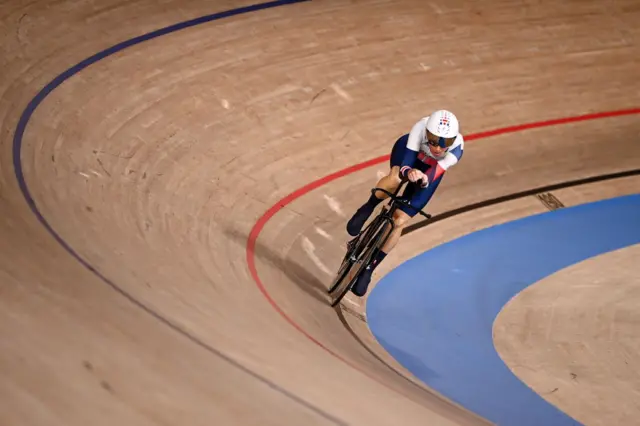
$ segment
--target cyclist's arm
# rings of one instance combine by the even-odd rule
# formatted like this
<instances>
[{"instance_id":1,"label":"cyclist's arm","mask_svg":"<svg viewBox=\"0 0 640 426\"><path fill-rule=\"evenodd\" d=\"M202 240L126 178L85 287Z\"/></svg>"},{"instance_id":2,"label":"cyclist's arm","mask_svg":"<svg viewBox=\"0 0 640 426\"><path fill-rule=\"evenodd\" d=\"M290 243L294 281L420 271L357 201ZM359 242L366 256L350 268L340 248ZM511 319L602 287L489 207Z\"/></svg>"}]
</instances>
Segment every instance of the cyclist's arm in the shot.
<instances>
[{"instance_id":1,"label":"cyclist's arm","mask_svg":"<svg viewBox=\"0 0 640 426\"><path fill-rule=\"evenodd\" d=\"M404 178L411 169L417 158L420 148L421 133L424 129L425 125L423 120L419 120L412 128L409 134L404 156L401 166L400 173Z\"/></svg>"}]
</instances>

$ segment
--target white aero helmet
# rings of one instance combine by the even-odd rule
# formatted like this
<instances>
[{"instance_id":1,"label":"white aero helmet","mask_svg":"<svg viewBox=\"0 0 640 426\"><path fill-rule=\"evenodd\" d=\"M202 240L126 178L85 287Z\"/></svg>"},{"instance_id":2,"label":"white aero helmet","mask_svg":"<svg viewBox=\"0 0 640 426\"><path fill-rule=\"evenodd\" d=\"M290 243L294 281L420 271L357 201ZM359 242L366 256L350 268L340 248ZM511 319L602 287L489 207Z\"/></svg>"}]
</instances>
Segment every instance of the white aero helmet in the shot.
<instances>
[{"instance_id":1,"label":"white aero helmet","mask_svg":"<svg viewBox=\"0 0 640 426\"><path fill-rule=\"evenodd\" d=\"M426 131L427 143L434 146L439 146L442 148L448 148L453 144L459 133L459 123L457 117L452 112L445 110L439 110L432 113L427 120Z\"/></svg>"}]
</instances>

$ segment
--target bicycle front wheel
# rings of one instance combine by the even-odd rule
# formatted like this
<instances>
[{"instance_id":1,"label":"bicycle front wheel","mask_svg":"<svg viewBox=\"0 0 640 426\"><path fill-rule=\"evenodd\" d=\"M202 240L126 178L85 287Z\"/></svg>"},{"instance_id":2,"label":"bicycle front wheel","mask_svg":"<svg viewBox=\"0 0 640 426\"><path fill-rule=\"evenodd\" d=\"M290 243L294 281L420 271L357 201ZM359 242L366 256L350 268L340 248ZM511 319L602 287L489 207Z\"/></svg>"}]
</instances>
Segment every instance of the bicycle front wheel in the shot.
<instances>
[{"instance_id":1,"label":"bicycle front wheel","mask_svg":"<svg viewBox=\"0 0 640 426\"><path fill-rule=\"evenodd\" d=\"M388 237L387 230L391 225L388 220L382 221L372 238L368 241L362 241L361 243L364 250L359 250L362 254L349 268L349 272L356 263L358 266L354 274L345 272L340 281L336 284L334 289L337 293L331 304L332 308L336 306L353 286L362 272L371 262L376 251L382 246Z\"/></svg>"},{"instance_id":2,"label":"bicycle front wheel","mask_svg":"<svg viewBox=\"0 0 640 426\"><path fill-rule=\"evenodd\" d=\"M332 283L327 292L331 295L347 275L358 258L360 258L366 247L370 243L377 228L381 222L382 217L378 216L366 227L362 234L352 240L348 244L348 248L340 267Z\"/></svg>"}]
</instances>

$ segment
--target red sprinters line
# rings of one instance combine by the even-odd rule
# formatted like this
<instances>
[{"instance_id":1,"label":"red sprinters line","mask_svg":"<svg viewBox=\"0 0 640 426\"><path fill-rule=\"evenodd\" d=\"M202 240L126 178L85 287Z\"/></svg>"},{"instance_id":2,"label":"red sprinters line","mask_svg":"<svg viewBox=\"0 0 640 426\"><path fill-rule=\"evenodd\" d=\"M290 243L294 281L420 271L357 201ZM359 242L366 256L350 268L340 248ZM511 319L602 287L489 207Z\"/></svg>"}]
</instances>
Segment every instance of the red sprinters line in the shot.
<instances>
[{"instance_id":1,"label":"red sprinters line","mask_svg":"<svg viewBox=\"0 0 640 426\"><path fill-rule=\"evenodd\" d=\"M470 140L482 139L493 136L533 129L558 125L598 119L637 114L640 113L640 108L595 113L549 120L545 121L522 124L473 134L465 136L465 141Z\"/></svg>"},{"instance_id":2,"label":"red sprinters line","mask_svg":"<svg viewBox=\"0 0 640 426\"><path fill-rule=\"evenodd\" d=\"M259 277L255 263L255 248L258 237L268 221L281 209L295 200L312 191L332 181L366 168L389 160L389 155L384 155L355 165L336 172L312 182L302 187L278 201L262 215L254 225L249 235L246 250L246 260L251 274L259 289L270 304L288 323L310 340L333 356L386 387L390 386L372 377L356 365L350 362L324 345L305 330L281 309L268 292L264 284ZM481 139L504 134L557 125L606 118L636 114L640 114L640 108L596 113L523 124L476 133L464 137L466 141Z\"/></svg>"}]
</instances>

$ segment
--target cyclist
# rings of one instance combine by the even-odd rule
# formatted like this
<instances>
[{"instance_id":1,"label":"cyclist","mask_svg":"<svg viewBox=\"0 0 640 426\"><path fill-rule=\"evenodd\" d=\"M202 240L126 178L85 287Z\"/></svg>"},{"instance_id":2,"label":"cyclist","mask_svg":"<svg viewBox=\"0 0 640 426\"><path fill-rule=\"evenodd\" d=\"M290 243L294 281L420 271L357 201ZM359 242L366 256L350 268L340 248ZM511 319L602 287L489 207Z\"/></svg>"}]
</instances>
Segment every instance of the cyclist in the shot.
<instances>
[{"instance_id":1,"label":"cyclist","mask_svg":"<svg viewBox=\"0 0 640 426\"><path fill-rule=\"evenodd\" d=\"M440 183L445 172L459 161L463 155L464 143L463 136L459 132L459 123L457 118L451 111L439 110L428 116L422 118L414 125L409 133L402 136L395 142L391 152L389 174L379 180L376 186L393 193L405 178L409 182L401 198L418 210L423 209L431 198ZM365 295L374 270L397 243L401 235L402 230L417 211L400 204L392 217L396 226L386 242L377 253L370 266L365 269L350 291L360 297ZM347 232L352 236L356 236L378 204L389 196L377 190L354 214L347 224Z\"/></svg>"}]
</instances>

